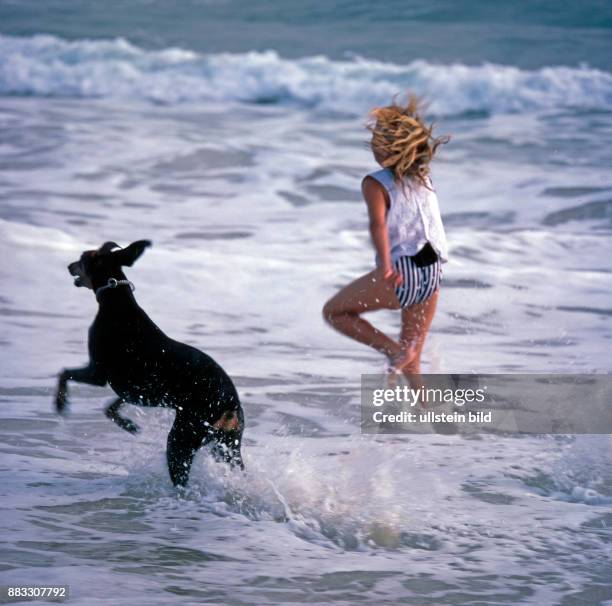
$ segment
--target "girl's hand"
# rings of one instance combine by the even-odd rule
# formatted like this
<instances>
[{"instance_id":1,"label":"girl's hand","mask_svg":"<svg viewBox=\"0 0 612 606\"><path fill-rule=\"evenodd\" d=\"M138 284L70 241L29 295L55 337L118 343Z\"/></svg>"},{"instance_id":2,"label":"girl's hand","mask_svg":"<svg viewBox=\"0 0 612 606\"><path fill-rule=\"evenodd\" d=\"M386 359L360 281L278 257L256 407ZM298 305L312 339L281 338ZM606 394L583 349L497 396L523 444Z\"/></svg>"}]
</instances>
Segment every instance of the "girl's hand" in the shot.
<instances>
[{"instance_id":1,"label":"girl's hand","mask_svg":"<svg viewBox=\"0 0 612 606\"><path fill-rule=\"evenodd\" d=\"M403 281L401 274L397 272L391 267L383 270L383 276L384 280L391 283L394 287L398 287L402 285Z\"/></svg>"}]
</instances>

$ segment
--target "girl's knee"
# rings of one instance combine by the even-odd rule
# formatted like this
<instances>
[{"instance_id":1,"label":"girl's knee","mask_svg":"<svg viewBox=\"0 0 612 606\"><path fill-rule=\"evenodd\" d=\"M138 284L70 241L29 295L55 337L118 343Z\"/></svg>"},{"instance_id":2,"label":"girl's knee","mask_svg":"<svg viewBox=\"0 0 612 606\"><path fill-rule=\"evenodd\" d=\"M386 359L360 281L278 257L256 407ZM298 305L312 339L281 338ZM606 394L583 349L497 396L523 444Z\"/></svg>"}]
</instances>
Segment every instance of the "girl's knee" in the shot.
<instances>
[{"instance_id":1,"label":"girl's knee","mask_svg":"<svg viewBox=\"0 0 612 606\"><path fill-rule=\"evenodd\" d=\"M324 305L322 309L322 314L325 321L333 326L337 318L342 312L338 308L333 302L333 300L328 300Z\"/></svg>"},{"instance_id":2,"label":"girl's knee","mask_svg":"<svg viewBox=\"0 0 612 606\"><path fill-rule=\"evenodd\" d=\"M323 306L321 310L321 312L325 321L329 321L330 316L332 312L332 311L329 300Z\"/></svg>"}]
</instances>

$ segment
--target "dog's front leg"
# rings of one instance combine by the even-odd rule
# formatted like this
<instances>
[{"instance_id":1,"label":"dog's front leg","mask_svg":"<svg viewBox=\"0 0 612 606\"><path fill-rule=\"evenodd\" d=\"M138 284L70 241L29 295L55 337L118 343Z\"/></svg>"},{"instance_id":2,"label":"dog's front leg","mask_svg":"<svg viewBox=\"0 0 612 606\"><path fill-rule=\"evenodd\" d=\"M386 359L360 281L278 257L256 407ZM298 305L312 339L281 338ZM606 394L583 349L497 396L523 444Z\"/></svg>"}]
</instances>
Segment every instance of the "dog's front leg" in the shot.
<instances>
[{"instance_id":1,"label":"dog's front leg","mask_svg":"<svg viewBox=\"0 0 612 606\"><path fill-rule=\"evenodd\" d=\"M100 386L106 385L107 380L92 362L88 366L81 368L65 369L60 373L55 401L56 408L57 412L61 414L65 412L67 405L68 397L67 384L70 380L83 383Z\"/></svg>"},{"instance_id":2,"label":"dog's front leg","mask_svg":"<svg viewBox=\"0 0 612 606\"><path fill-rule=\"evenodd\" d=\"M119 408L126 402L122 398L118 398L106 407L105 412L106 416L114 422L120 427L130 433L135 434L140 430L139 426L129 419L122 417L119 413Z\"/></svg>"}]
</instances>

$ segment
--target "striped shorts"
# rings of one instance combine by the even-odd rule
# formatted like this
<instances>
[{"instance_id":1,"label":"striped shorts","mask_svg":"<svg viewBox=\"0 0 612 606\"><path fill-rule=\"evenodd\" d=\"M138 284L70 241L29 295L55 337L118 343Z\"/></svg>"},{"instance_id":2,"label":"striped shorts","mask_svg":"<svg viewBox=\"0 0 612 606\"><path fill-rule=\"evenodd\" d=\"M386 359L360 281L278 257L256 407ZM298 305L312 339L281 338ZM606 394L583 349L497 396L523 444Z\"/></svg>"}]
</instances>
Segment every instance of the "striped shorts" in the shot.
<instances>
[{"instance_id":1,"label":"striped shorts","mask_svg":"<svg viewBox=\"0 0 612 606\"><path fill-rule=\"evenodd\" d=\"M440 260L425 266L418 266L410 256L402 256L397 259L394 264L396 271L401 274L403 280L401 285L395 289L397 295L402 309L428 300L435 292L439 288L442 274L442 268Z\"/></svg>"}]
</instances>

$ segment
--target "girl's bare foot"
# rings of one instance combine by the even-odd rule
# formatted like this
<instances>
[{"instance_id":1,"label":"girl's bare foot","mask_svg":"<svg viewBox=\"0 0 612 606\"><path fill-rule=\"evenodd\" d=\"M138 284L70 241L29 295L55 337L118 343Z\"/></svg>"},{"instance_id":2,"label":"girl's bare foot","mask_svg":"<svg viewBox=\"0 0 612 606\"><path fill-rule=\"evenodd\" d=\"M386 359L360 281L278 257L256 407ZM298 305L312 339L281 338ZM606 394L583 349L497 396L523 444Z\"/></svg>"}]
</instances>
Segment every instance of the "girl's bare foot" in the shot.
<instances>
[{"instance_id":1,"label":"girl's bare foot","mask_svg":"<svg viewBox=\"0 0 612 606\"><path fill-rule=\"evenodd\" d=\"M413 361L415 356L417 353L417 349L416 345L402 347L398 353L392 356L389 356L388 373L391 374L401 374L408 365Z\"/></svg>"}]
</instances>

